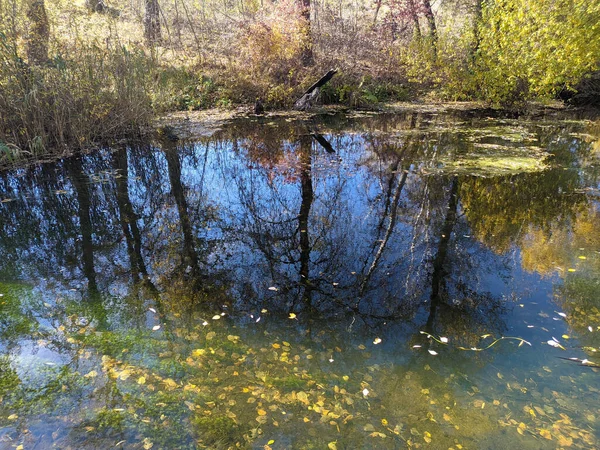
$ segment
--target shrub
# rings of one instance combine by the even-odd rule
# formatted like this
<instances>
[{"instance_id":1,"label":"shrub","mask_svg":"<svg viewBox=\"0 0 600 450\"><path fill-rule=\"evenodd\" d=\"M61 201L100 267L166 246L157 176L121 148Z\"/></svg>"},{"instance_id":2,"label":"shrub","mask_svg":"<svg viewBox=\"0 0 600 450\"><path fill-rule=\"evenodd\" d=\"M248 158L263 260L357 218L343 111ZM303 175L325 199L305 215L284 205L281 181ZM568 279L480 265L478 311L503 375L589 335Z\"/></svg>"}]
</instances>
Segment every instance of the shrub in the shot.
<instances>
[{"instance_id":1,"label":"shrub","mask_svg":"<svg viewBox=\"0 0 600 450\"><path fill-rule=\"evenodd\" d=\"M36 156L50 150L64 150L68 148L80 148L136 132L140 126L148 123L152 116L151 99L149 93L152 84L153 62L140 50L129 50L123 46L109 51L92 44L83 48L65 48L45 65L28 65L21 58L16 45L0 33L0 140L4 142L4 146L15 146Z\"/></svg>"}]
</instances>

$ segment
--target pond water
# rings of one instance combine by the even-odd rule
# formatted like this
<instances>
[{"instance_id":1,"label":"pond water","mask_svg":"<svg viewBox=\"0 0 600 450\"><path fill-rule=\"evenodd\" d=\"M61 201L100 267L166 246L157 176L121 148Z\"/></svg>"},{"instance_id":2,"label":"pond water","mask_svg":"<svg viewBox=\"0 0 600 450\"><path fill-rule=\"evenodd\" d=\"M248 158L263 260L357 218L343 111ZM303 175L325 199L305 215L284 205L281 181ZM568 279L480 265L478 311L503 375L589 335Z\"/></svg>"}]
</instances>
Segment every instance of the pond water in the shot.
<instances>
[{"instance_id":1,"label":"pond water","mask_svg":"<svg viewBox=\"0 0 600 450\"><path fill-rule=\"evenodd\" d=\"M414 113L388 115L322 116L305 121L293 118L233 120L210 136L187 141L162 138L153 143L128 145L0 173L0 449L194 448L351 449L365 448L510 449L598 448L600 444L600 356L600 134L591 122L554 117L502 119L467 113Z\"/></svg>"}]
</instances>

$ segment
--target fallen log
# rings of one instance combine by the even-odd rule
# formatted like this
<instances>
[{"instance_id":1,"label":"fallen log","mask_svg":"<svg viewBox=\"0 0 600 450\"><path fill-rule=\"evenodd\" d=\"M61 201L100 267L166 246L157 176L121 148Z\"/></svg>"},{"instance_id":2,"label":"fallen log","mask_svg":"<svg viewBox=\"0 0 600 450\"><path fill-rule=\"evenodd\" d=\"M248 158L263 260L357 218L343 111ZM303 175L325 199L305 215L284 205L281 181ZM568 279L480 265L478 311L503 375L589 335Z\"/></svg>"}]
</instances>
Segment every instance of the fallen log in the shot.
<instances>
[{"instance_id":1,"label":"fallen log","mask_svg":"<svg viewBox=\"0 0 600 450\"><path fill-rule=\"evenodd\" d=\"M314 101L318 96L320 92L320 88L328 82L330 81L333 76L337 73L337 69L330 70L315 83L308 88L298 100L294 103L294 109L299 110L305 111L311 107Z\"/></svg>"}]
</instances>

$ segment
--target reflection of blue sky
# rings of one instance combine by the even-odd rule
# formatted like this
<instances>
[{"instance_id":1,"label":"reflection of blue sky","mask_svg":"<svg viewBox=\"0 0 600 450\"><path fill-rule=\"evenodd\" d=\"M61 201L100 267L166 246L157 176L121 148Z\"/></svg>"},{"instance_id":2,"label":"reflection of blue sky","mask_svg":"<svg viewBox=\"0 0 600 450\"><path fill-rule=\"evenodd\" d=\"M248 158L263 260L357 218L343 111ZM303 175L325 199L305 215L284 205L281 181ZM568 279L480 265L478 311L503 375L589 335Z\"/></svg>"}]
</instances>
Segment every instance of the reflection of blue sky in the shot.
<instances>
[{"instance_id":1,"label":"reflection of blue sky","mask_svg":"<svg viewBox=\"0 0 600 450\"><path fill-rule=\"evenodd\" d=\"M178 148L182 182L202 270L208 274L226 272L229 291L242 304L249 302L247 284L252 286L253 309L264 301L285 296L268 291L269 286L290 287L290 296L299 295L298 216L302 202L297 142L283 141L279 144L285 157L272 168L248 159L248 140L219 139ZM366 274L384 232L375 233L382 216L394 153L378 153L373 148L374 137L365 133L333 133L326 135L337 152L328 155L316 142L312 143L311 175L314 193L309 222L311 244L310 277L318 288L317 301L334 300L356 305L360 276ZM1 264L5 273L18 273L20 278L41 286L43 277L51 281L54 289L84 291L86 281L81 270L81 241L77 211L77 193L64 162L28 170L20 169L4 178L3 197L18 197L17 201L0 206L9 210L17 227L24 227L19 236L7 234L1 252L13 258ZM411 317L428 298L431 266L445 213L448 182L443 178L419 174L428 154L457 151L449 146L462 144L434 137L423 155L407 159L404 167L410 169L399 203L398 218L381 259L362 296L362 304L375 314L400 313ZM128 151L128 169L127 188L142 236L142 254L154 282L178 267L182 244L179 213L172 194L165 155L160 149L131 147ZM119 210L115 199L116 181L110 151L102 151L82 157L85 179L91 200L95 268L101 290L111 296L126 297L130 289L129 259L119 220ZM517 248L504 255L497 255L472 238L464 214L460 211L448 254L448 284L463 283L475 292L488 292L496 299L518 296L527 285L515 281L521 272ZM576 142L567 141L566 148L573 152ZM549 141L553 150L559 141Z\"/></svg>"},{"instance_id":2,"label":"reflection of blue sky","mask_svg":"<svg viewBox=\"0 0 600 450\"><path fill-rule=\"evenodd\" d=\"M547 388L576 395L572 386L562 386L560 376L576 377L580 368L558 359L556 349L544 344L554 336L569 348L564 355L583 357L576 335L566 344L561 335L573 334L553 303L553 292L560 279L526 272L521 268L521 256L517 241L503 254L496 253L474 238L461 202L444 266L448 297L444 300L457 315L442 309L435 330L450 337L450 347L433 346L440 354L434 359L424 349L412 350L412 343L423 343L422 331L429 315L432 269L448 204L450 177L421 174L423 163L407 158L406 166L410 171L400 197L397 221L378 266L361 296L360 278L369 269L388 222L378 234L395 154L376 151L366 134L326 134L337 153L329 155L313 141L311 155L311 173L314 195L308 224L311 242L310 277L316 287L313 299L321 314L316 317L310 344L303 339L305 322L280 320L270 312L295 301L302 292L299 270L298 216L302 201L297 142L282 141L283 154L296 164L265 167L249 159L245 139L235 143L225 139L187 145L178 149L183 187L202 273L217 278L235 300L234 306L244 318L227 325L257 347L270 345L267 333L318 348L366 345L372 354L368 366L378 364L401 377L409 370L426 380L425 365L444 380L459 380L450 385L458 401L472 402L473 386L495 398L517 403L516 412L538 400L516 389L507 393L506 383L519 383L533 392ZM32 316L40 329L55 332L62 320L74 313L99 326L106 313L106 330L146 332L159 323L164 327L153 336L172 339L164 322L147 309L154 299L133 285L125 238L120 224L112 157L108 151L83 156L83 167L91 201L95 269L101 293L95 301L86 290L87 282L81 269L81 239L76 188L64 162L3 174L0 198L17 197L16 201L0 205L4 217L0 247L0 279L25 281L34 291L21 300L22 314ZM142 237L142 254L152 280L167 301L171 281L187 276L180 266L184 246L178 208L173 195L165 153L158 148L128 148L127 189ZM83 373L101 366L95 354L86 364L73 359L74 350L59 336L47 345L29 336L0 339L0 352L10 352L11 364L24 382L33 383L46 367L69 365ZM461 351L452 346L461 340L461 323L477 337L485 334L519 336L533 345L519 348L516 341L507 341L484 353ZM368 372L364 360L334 354L345 373ZM593 176L580 176L578 187L597 186ZM471 294L490 294L485 302L471 304ZM370 320L369 315L395 315L402 320ZM185 329L189 316L174 319L174 327ZM142 362L159 365L155 355L140 355ZM72 403L103 402L73 395ZM544 365L552 371L553 380L539 376ZM195 321L210 320L211 314L203 312ZM262 319L260 323L248 319L248 312ZM448 150L442 145L431 147L439 153ZM379 347L371 344L376 336L383 340ZM259 315L260 308L268 308L269 314ZM588 206L597 208L599 203L588 200ZM559 171L549 171L547 177L555 177ZM400 171L392 184L392 191L401 175ZM585 409L591 406L579 397ZM332 370L325 362L321 370Z\"/></svg>"}]
</instances>

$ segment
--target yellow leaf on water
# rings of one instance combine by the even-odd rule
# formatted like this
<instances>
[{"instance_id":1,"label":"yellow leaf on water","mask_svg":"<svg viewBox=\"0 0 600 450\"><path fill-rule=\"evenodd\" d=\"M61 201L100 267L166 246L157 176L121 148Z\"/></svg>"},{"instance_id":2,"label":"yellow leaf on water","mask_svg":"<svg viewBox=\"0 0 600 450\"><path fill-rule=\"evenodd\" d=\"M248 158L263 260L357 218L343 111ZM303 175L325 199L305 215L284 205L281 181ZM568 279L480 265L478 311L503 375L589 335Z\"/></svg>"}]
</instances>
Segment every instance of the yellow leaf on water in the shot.
<instances>
[{"instance_id":1,"label":"yellow leaf on water","mask_svg":"<svg viewBox=\"0 0 600 450\"><path fill-rule=\"evenodd\" d=\"M144 384L145 384L146 380L147 379L143 376L142 376L138 378L137 383L141 385Z\"/></svg>"},{"instance_id":2,"label":"yellow leaf on water","mask_svg":"<svg viewBox=\"0 0 600 450\"><path fill-rule=\"evenodd\" d=\"M296 319L297 317L295 313L290 313L289 316L290 319Z\"/></svg>"},{"instance_id":3,"label":"yellow leaf on water","mask_svg":"<svg viewBox=\"0 0 600 450\"><path fill-rule=\"evenodd\" d=\"M93 378L97 376L99 374L94 370L93 370L84 375L84 378Z\"/></svg>"},{"instance_id":4,"label":"yellow leaf on water","mask_svg":"<svg viewBox=\"0 0 600 450\"><path fill-rule=\"evenodd\" d=\"M381 422L383 426L387 426L388 424L387 418L386 420L385 418L381 420Z\"/></svg>"},{"instance_id":5,"label":"yellow leaf on water","mask_svg":"<svg viewBox=\"0 0 600 450\"><path fill-rule=\"evenodd\" d=\"M262 409L258 409L257 412L259 416L264 416L268 413L266 411Z\"/></svg>"},{"instance_id":6,"label":"yellow leaf on water","mask_svg":"<svg viewBox=\"0 0 600 450\"><path fill-rule=\"evenodd\" d=\"M328 443L328 449L331 450L337 450L337 444L336 446L337 441L333 441L333 442Z\"/></svg>"},{"instance_id":7,"label":"yellow leaf on water","mask_svg":"<svg viewBox=\"0 0 600 450\"><path fill-rule=\"evenodd\" d=\"M429 432L425 431L424 434L423 438L426 443L430 443L432 442L431 435Z\"/></svg>"},{"instance_id":8,"label":"yellow leaf on water","mask_svg":"<svg viewBox=\"0 0 600 450\"><path fill-rule=\"evenodd\" d=\"M296 396L298 400L299 401L307 405L309 404L308 396L305 392L301 391L297 393Z\"/></svg>"},{"instance_id":9,"label":"yellow leaf on water","mask_svg":"<svg viewBox=\"0 0 600 450\"><path fill-rule=\"evenodd\" d=\"M7 417L8 420L16 420L18 417L18 415L16 414L12 414Z\"/></svg>"},{"instance_id":10,"label":"yellow leaf on water","mask_svg":"<svg viewBox=\"0 0 600 450\"><path fill-rule=\"evenodd\" d=\"M163 382L166 386L170 388L174 388L178 386L178 384L173 380L169 378L165 379L164 378Z\"/></svg>"},{"instance_id":11,"label":"yellow leaf on water","mask_svg":"<svg viewBox=\"0 0 600 450\"><path fill-rule=\"evenodd\" d=\"M373 437L387 438L387 435L383 433L379 432L373 432L368 436Z\"/></svg>"},{"instance_id":12,"label":"yellow leaf on water","mask_svg":"<svg viewBox=\"0 0 600 450\"><path fill-rule=\"evenodd\" d=\"M553 439L551 434L550 431L543 429L542 428L539 432L541 436L549 440Z\"/></svg>"},{"instance_id":13,"label":"yellow leaf on water","mask_svg":"<svg viewBox=\"0 0 600 450\"><path fill-rule=\"evenodd\" d=\"M559 446L564 447L569 447L573 444L573 440L572 438L561 435L559 435L558 440L558 442Z\"/></svg>"}]
</instances>

